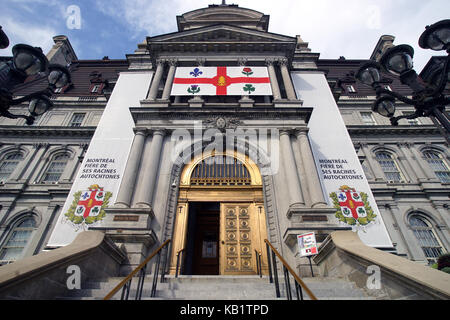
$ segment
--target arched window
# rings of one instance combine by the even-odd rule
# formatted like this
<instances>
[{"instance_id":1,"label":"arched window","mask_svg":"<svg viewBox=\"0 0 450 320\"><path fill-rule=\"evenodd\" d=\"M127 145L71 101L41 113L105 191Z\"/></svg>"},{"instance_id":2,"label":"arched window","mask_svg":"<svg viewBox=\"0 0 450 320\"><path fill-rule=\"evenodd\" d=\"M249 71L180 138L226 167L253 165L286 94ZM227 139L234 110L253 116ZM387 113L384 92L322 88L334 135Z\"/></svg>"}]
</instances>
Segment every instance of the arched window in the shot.
<instances>
[{"instance_id":1,"label":"arched window","mask_svg":"<svg viewBox=\"0 0 450 320\"><path fill-rule=\"evenodd\" d=\"M8 179L11 174L15 169L21 160L23 160L23 156L21 152L16 152L8 155L0 162L0 182L4 182Z\"/></svg>"},{"instance_id":2,"label":"arched window","mask_svg":"<svg viewBox=\"0 0 450 320\"><path fill-rule=\"evenodd\" d=\"M390 153L383 151L381 152L377 152L376 155L376 159L380 165L384 173L386 180L391 181L397 182L401 182L403 180L402 177L401 173L396 162Z\"/></svg>"},{"instance_id":3,"label":"arched window","mask_svg":"<svg viewBox=\"0 0 450 320\"><path fill-rule=\"evenodd\" d=\"M245 165L242 162L235 158L226 156L214 156L202 160L194 169L191 176L191 185L215 186L238 185L251 185L251 177L249 172Z\"/></svg>"},{"instance_id":4,"label":"arched window","mask_svg":"<svg viewBox=\"0 0 450 320\"><path fill-rule=\"evenodd\" d=\"M0 252L0 264L4 264L12 262L17 260L21 258L24 250L31 238L31 236L36 227L36 223L34 217L28 217L18 222L11 231L2 248Z\"/></svg>"},{"instance_id":5,"label":"arched window","mask_svg":"<svg viewBox=\"0 0 450 320\"><path fill-rule=\"evenodd\" d=\"M417 214L412 214L409 218L409 223L413 232L417 239L426 257L430 264L436 263L438 257L443 254L444 250L435 232L431 223L421 215L416 213Z\"/></svg>"},{"instance_id":6,"label":"arched window","mask_svg":"<svg viewBox=\"0 0 450 320\"><path fill-rule=\"evenodd\" d=\"M50 163L43 177L42 181L45 182L58 182L70 158L70 155L66 153L62 154L60 154L55 156Z\"/></svg>"},{"instance_id":7,"label":"arched window","mask_svg":"<svg viewBox=\"0 0 450 320\"><path fill-rule=\"evenodd\" d=\"M440 153L433 151L426 151L423 153L426 160L440 181L444 183L450 183L450 171L448 166L446 162Z\"/></svg>"}]
</instances>

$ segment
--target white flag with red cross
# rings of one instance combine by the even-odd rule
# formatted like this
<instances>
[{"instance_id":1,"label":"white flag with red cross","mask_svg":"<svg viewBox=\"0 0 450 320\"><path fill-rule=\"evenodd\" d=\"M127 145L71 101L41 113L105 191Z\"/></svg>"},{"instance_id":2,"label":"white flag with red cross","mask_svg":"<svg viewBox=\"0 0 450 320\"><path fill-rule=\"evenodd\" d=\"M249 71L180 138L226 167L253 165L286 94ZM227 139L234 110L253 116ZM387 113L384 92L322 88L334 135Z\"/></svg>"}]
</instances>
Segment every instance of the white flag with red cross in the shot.
<instances>
[{"instance_id":1,"label":"white flag with red cross","mask_svg":"<svg viewBox=\"0 0 450 320\"><path fill-rule=\"evenodd\" d=\"M270 80L267 67L177 67L171 93L172 96L186 96L193 95L204 96L245 95L252 96L257 95L261 96L272 95Z\"/></svg>"}]
</instances>

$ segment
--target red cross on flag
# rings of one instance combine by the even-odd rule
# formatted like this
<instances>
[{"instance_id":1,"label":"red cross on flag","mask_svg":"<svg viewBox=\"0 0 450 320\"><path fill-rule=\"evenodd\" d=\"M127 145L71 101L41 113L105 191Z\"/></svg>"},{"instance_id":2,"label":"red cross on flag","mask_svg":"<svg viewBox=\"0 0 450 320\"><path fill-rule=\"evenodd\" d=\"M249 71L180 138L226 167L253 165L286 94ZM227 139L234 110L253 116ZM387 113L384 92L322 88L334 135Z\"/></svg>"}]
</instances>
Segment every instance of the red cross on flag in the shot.
<instances>
[{"instance_id":1,"label":"red cross on flag","mask_svg":"<svg viewBox=\"0 0 450 320\"><path fill-rule=\"evenodd\" d=\"M255 95L272 95L270 80L267 67L177 67L171 93L172 96L184 96L195 95L204 96L227 95L246 95L250 96Z\"/></svg>"}]
</instances>

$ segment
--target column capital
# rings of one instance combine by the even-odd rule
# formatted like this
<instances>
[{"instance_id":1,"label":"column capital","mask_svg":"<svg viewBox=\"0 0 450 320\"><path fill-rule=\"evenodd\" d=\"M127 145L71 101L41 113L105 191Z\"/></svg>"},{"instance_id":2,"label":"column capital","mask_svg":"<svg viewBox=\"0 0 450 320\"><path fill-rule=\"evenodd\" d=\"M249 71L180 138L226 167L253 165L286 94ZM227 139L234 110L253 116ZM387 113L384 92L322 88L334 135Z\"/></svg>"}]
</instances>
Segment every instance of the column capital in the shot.
<instances>
[{"instance_id":1,"label":"column capital","mask_svg":"<svg viewBox=\"0 0 450 320\"><path fill-rule=\"evenodd\" d=\"M238 58L238 65L241 66L245 66L247 64L248 60L247 58Z\"/></svg>"},{"instance_id":2,"label":"column capital","mask_svg":"<svg viewBox=\"0 0 450 320\"><path fill-rule=\"evenodd\" d=\"M156 65L158 66L163 65L168 61L165 59L156 59Z\"/></svg>"},{"instance_id":3,"label":"column capital","mask_svg":"<svg viewBox=\"0 0 450 320\"><path fill-rule=\"evenodd\" d=\"M265 58L265 62L266 66L273 66L275 64L276 60L276 59L271 58L267 58L266 60Z\"/></svg>"},{"instance_id":4,"label":"column capital","mask_svg":"<svg viewBox=\"0 0 450 320\"><path fill-rule=\"evenodd\" d=\"M167 60L168 65L172 67L172 66L175 67L178 65L178 59L174 58L171 58Z\"/></svg>"},{"instance_id":5,"label":"column capital","mask_svg":"<svg viewBox=\"0 0 450 320\"><path fill-rule=\"evenodd\" d=\"M283 135L287 135L289 136L293 134L295 134L295 129L291 128L284 128L279 130L280 132L280 138Z\"/></svg>"},{"instance_id":6,"label":"column capital","mask_svg":"<svg viewBox=\"0 0 450 320\"><path fill-rule=\"evenodd\" d=\"M298 137L302 136L306 136L307 137L309 130L310 129L306 127L304 128L295 128L294 130L294 134Z\"/></svg>"},{"instance_id":7,"label":"column capital","mask_svg":"<svg viewBox=\"0 0 450 320\"><path fill-rule=\"evenodd\" d=\"M277 59L278 64L281 66L286 66L287 68L288 64L288 59L286 58L279 58L281 59Z\"/></svg>"},{"instance_id":8,"label":"column capital","mask_svg":"<svg viewBox=\"0 0 450 320\"><path fill-rule=\"evenodd\" d=\"M152 136L159 135L163 137L167 134L168 130L166 129L151 129L153 130L148 130L154 135Z\"/></svg>"},{"instance_id":9,"label":"column capital","mask_svg":"<svg viewBox=\"0 0 450 320\"><path fill-rule=\"evenodd\" d=\"M196 61L197 65L200 66L204 66L206 61L206 59L204 58L197 58Z\"/></svg>"},{"instance_id":10,"label":"column capital","mask_svg":"<svg viewBox=\"0 0 450 320\"><path fill-rule=\"evenodd\" d=\"M145 137L148 135L148 131L147 128L141 127L135 127L133 130L136 136L137 135L141 135Z\"/></svg>"}]
</instances>

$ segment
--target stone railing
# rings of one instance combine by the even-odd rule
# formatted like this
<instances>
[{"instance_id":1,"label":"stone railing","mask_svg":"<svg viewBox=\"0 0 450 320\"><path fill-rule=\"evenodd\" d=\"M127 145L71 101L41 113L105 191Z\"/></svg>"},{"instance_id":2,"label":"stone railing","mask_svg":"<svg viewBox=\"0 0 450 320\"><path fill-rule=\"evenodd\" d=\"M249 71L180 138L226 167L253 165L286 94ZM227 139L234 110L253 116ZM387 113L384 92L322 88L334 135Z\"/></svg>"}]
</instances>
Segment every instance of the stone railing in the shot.
<instances>
[{"instance_id":1,"label":"stone railing","mask_svg":"<svg viewBox=\"0 0 450 320\"><path fill-rule=\"evenodd\" d=\"M380 299L415 299L419 300L432 299L450 299L450 275L441 271L420 264L384 251L367 246L359 238L356 232L348 231L335 231L322 244L319 249L319 253L314 259L323 277L339 277L353 282L370 296Z\"/></svg>"},{"instance_id":2,"label":"stone railing","mask_svg":"<svg viewBox=\"0 0 450 320\"><path fill-rule=\"evenodd\" d=\"M66 246L23 259L7 265L0 267L0 299L28 300L35 299L51 299L65 296L69 292L68 279L73 274L68 267L73 266L79 267L81 279L81 289L86 281L102 278L118 276L120 265L126 258L126 254L101 232L97 231L86 231L80 233L72 243Z\"/></svg>"}]
</instances>

